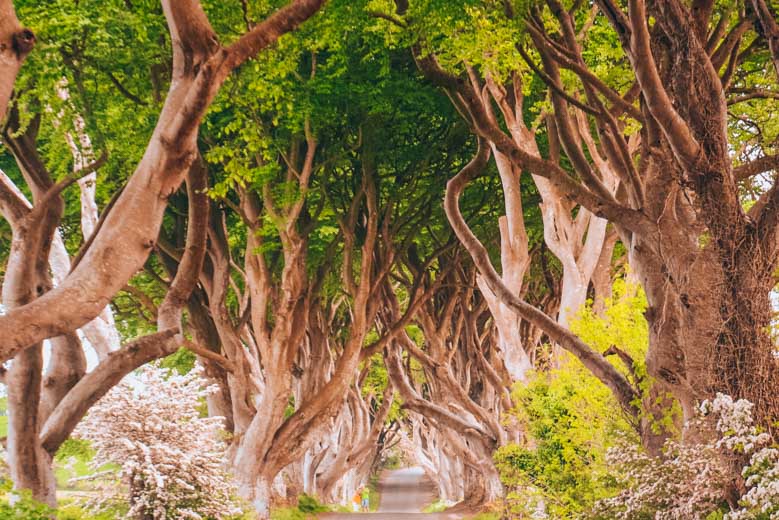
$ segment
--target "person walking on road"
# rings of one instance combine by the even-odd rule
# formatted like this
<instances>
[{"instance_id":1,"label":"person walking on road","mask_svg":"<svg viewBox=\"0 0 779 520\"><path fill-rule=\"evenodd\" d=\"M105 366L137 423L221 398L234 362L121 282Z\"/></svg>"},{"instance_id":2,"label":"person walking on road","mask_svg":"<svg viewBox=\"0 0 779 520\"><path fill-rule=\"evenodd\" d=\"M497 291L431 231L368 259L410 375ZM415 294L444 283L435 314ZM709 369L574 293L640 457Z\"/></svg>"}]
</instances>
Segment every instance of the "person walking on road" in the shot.
<instances>
[{"instance_id":1,"label":"person walking on road","mask_svg":"<svg viewBox=\"0 0 779 520\"><path fill-rule=\"evenodd\" d=\"M369 512L370 506L370 492L368 487L364 486L361 493L362 503L362 512Z\"/></svg>"}]
</instances>

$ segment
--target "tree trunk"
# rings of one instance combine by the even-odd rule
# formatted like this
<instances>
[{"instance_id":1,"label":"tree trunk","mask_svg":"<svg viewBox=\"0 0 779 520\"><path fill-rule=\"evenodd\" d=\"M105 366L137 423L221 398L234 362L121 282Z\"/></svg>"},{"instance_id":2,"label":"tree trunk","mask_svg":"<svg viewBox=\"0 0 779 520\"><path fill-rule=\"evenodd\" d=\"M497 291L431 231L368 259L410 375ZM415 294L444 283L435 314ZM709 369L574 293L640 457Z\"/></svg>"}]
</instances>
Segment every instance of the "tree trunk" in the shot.
<instances>
[{"instance_id":1,"label":"tree trunk","mask_svg":"<svg viewBox=\"0 0 779 520\"><path fill-rule=\"evenodd\" d=\"M244 463L247 466L252 466L254 461L247 461L239 464L235 469L235 476L238 487L239 496L250 504L257 516L257 520L269 520L270 514L272 491L272 479L263 476L253 477L254 472L252 468L244 467Z\"/></svg>"},{"instance_id":2,"label":"tree trunk","mask_svg":"<svg viewBox=\"0 0 779 520\"><path fill-rule=\"evenodd\" d=\"M723 268L721 261L711 252L690 253L687 257L666 257L660 265L656 256L645 253L645 246L640 242L633 256L633 264L647 295L648 308L646 314L650 329L650 344L647 360L647 371L678 399L686 421L695 416L698 401L719 392L753 401L761 417L775 417L779 411L776 389L779 385L779 370L772 354L774 347L769 335L772 311L769 296L773 282L770 278L755 274L746 263L757 254L749 252L736 253L746 260L736 269Z\"/></svg>"},{"instance_id":3,"label":"tree trunk","mask_svg":"<svg viewBox=\"0 0 779 520\"><path fill-rule=\"evenodd\" d=\"M506 214L499 219L502 279L506 286L518 296L521 292L525 274L530 264L527 233L525 228L520 185L521 170L515 168L507 158L492 147L502 184ZM533 368L532 363L519 334L520 318L498 299L479 276L477 282L488 304L498 332L499 345L506 368L514 381L525 381L529 370Z\"/></svg>"},{"instance_id":4,"label":"tree trunk","mask_svg":"<svg viewBox=\"0 0 779 520\"><path fill-rule=\"evenodd\" d=\"M35 37L31 30L22 27L17 18L14 9L12 0L0 0L0 125L5 118L6 111L14 86L14 82L23 62L36 43Z\"/></svg>"},{"instance_id":5,"label":"tree trunk","mask_svg":"<svg viewBox=\"0 0 779 520\"><path fill-rule=\"evenodd\" d=\"M613 226L609 226L606 233L606 237L597 263L594 269L591 281L593 288L593 311L599 316L603 317L606 309L604 301L612 296L612 272L611 263L618 236L617 232Z\"/></svg>"},{"instance_id":6,"label":"tree trunk","mask_svg":"<svg viewBox=\"0 0 779 520\"><path fill-rule=\"evenodd\" d=\"M35 397L40 395L41 390L42 354L42 345L36 345L21 352L13 360L6 377L8 396L8 464L15 489L26 489L32 492L33 498L52 507L56 507L56 489L51 456L42 448L38 439L38 433L40 429L40 416L38 401Z\"/></svg>"}]
</instances>

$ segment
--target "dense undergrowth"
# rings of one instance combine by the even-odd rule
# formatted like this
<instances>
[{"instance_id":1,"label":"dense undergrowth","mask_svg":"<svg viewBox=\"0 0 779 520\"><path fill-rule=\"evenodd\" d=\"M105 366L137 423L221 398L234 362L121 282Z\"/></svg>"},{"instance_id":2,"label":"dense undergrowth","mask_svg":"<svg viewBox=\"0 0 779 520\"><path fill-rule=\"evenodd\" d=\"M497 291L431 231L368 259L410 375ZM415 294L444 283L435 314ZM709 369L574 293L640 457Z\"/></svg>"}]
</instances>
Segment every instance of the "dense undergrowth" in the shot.
<instances>
[{"instance_id":1,"label":"dense undergrowth","mask_svg":"<svg viewBox=\"0 0 779 520\"><path fill-rule=\"evenodd\" d=\"M523 444L511 444L501 448L494 455L507 493L503 506L504 515L513 518L545 511L551 518L569 518L583 515L592 508L594 503L618 492L618 484L606 464L606 454L616 438L626 438L637 444L638 440L624 414L620 412L611 392L570 355L564 355L559 367L550 372L535 374L529 384L516 386L513 397L517 406L513 413L525 426L527 436ZM643 316L647 301L636 286L621 280L615 284L612 298L607 301L603 317L597 316L589 306L582 311L571 327L592 346L601 352L617 343L635 359L642 359L648 344L646 323Z\"/></svg>"},{"instance_id":2,"label":"dense undergrowth","mask_svg":"<svg viewBox=\"0 0 779 520\"><path fill-rule=\"evenodd\" d=\"M653 428L669 430L670 435L661 458L652 457L643 450L634 426L620 410L611 393L601 384L573 357L566 356L555 370L535 375L528 385L517 385L513 396L517 407L512 413L525 425L527 436L523 443L503 446L494 455L507 494L499 505L503 518L587 518L603 520L670 520L681 519L772 520L779 517L779 454L770 437L753 423L751 403L720 394L711 402L702 402L700 417L690 425L701 431L701 441L683 444L679 440L680 432L672 430L680 412L672 403L660 417L653 417ZM601 317L589 306L583 309L571 328L594 348L602 352L616 344L636 361L634 370L646 377L643 362L648 343L646 323L643 314L647 306L640 288L619 279ZM742 480L733 481L733 466L741 469ZM641 388L645 393L652 382L646 379Z\"/></svg>"}]
</instances>

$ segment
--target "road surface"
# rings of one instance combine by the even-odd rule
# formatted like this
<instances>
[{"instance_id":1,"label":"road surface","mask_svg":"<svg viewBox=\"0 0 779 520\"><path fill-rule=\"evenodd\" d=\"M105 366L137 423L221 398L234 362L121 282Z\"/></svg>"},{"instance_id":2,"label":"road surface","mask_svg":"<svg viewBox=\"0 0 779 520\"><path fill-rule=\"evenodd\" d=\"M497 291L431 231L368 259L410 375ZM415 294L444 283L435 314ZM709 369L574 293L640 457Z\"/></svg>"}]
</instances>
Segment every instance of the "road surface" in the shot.
<instances>
[{"instance_id":1,"label":"road surface","mask_svg":"<svg viewBox=\"0 0 779 520\"><path fill-rule=\"evenodd\" d=\"M394 520L412 518L409 520L452 520L461 519L461 515L441 513L425 514L420 511L437 499L433 484L426 477L421 468L406 468L398 470L388 471L383 474L379 482L380 503L377 513L332 513L318 516L330 520L354 520L360 518L364 518L372 520Z\"/></svg>"}]
</instances>

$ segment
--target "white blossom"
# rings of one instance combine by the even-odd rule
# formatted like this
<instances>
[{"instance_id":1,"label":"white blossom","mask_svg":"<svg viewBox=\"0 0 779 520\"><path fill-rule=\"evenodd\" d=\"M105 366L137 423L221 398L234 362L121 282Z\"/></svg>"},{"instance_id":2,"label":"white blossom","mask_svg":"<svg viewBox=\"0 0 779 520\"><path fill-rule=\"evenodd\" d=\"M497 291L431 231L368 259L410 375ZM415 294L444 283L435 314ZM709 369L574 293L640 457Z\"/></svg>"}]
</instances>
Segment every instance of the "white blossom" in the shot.
<instances>
[{"instance_id":1,"label":"white blossom","mask_svg":"<svg viewBox=\"0 0 779 520\"><path fill-rule=\"evenodd\" d=\"M136 383L123 382L115 387L93 407L87 417L74 432L76 436L90 441L96 453L91 465L95 471L107 464L119 465L116 475L129 492L129 510L126 518L181 519L223 518L240 513L233 501L234 489L223 468L225 445L222 436L223 418L202 418L197 411L201 400L211 389L205 388L198 369L182 376L163 369L148 367L141 370ZM119 495L122 489L114 485L105 485L100 500L93 504L97 508L127 498Z\"/></svg>"},{"instance_id":2,"label":"white blossom","mask_svg":"<svg viewBox=\"0 0 779 520\"><path fill-rule=\"evenodd\" d=\"M772 437L756 428L752 414L753 404L743 399L735 400L725 394L717 394L714 400L702 402L699 415L692 426L704 432L707 419L713 422L712 441L684 444L669 440L666 444L663 457L655 458L645 453L636 445L621 441L607 453L607 460L615 469L624 490L615 497L597 502L595 514L626 520L649 517L659 520L686 518L702 518L727 503L725 494L731 481L728 464L749 457L749 462L743 470L747 491L739 500L737 505L725 514L725 520L779 520L779 450L769 446Z\"/></svg>"}]
</instances>

